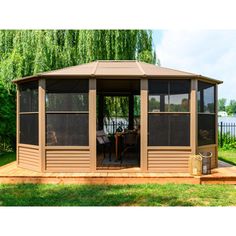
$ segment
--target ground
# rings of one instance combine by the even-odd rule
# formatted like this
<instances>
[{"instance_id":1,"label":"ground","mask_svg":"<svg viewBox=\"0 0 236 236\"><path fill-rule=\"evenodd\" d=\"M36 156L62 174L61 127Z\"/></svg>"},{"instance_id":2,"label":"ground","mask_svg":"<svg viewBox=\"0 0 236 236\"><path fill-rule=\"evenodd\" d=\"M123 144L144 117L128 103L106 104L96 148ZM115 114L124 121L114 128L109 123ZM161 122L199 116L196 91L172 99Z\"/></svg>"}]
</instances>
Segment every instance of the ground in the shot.
<instances>
[{"instance_id":1,"label":"ground","mask_svg":"<svg viewBox=\"0 0 236 236\"><path fill-rule=\"evenodd\" d=\"M226 162L231 164L236 165L236 150L227 150L225 151L220 149L218 152L219 159Z\"/></svg>"},{"instance_id":2,"label":"ground","mask_svg":"<svg viewBox=\"0 0 236 236\"><path fill-rule=\"evenodd\" d=\"M236 206L236 186L232 185L199 185L177 184L165 184L161 185L157 184L127 185L64 185L42 184L31 184L5 185L1 184L0 187L0 206ZM9 153L0 156L0 166L15 160L15 153ZM236 159L236 153L223 151L219 151L219 156L222 158L231 158L234 162Z\"/></svg>"},{"instance_id":3,"label":"ground","mask_svg":"<svg viewBox=\"0 0 236 236\"><path fill-rule=\"evenodd\" d=\"M8 152L10 153L4 153L1 155L0 156L0 166L2 166L16 160L16 154L12 152Z\"/></svg>"},{"instance_id":4,"label":"ground","mask_svg":"<svg viewBox=\"0 0 236 236\"><path fill-rule=\"evenodd\" d=\"M43 184L39 185L29 184L22 184L18 185L0 185L0 204L3 206L236 206L236 187L232 185L201 185L169 184L160 185L156 184L128 185L55 185Z\"/></svg>"}]
</instances>

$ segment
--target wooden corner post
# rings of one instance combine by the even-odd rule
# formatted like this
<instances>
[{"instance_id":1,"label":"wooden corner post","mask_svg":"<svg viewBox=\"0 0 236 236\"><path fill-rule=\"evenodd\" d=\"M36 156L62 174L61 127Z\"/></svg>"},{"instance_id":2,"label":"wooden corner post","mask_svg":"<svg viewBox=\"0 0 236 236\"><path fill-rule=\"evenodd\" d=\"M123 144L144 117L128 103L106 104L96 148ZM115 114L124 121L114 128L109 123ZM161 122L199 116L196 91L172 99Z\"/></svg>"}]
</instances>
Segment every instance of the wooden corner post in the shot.
<instances>
[{"instance_id":1,"label":"wooden corner post","mask_svg":"<svg viewBox=\"0 0 236 236\"><path fill-rule=\"evenodd\" d=\"M39 111L38 115L39 129L39 133L38 131L39 137L39 148L40 164L40 168L43 173L45 170L45 145L46 133L45 118L46 120L45 113L45 97L46 83L45 79L40 79L39 82L38 91L39 97L38 95L39 101Z\"/></svg>"},{"instance_id":2,"label":"wooden corner post","mask_svg":"<svg viewBox=\"0 0 236 236\"><path fill-rule=\"evenodd\" d=\"M215 150L215 167L218 168L218 86L216 83L215 88L215 141L216 145Z\"/></svg>"},{"instance_id":3,"label":"wooden corner post","mask_svg":"<svg viewBox=\"0 0 236 236\"><path fill-rule=\"evenodd\" d=\"M19 108L20 100L20 93L19 86L17 83L16 99L16 155L17 165L19 164L18 149L19 140L20 134L20 124L19 120L20 122L19 116L20 106Z\"/></svg>"},{"instance_id":4,"label":"wooden corner post","mask_svg":"<svg viewBox=\"0 0 236 236\"><path fill-rule=\"evenodd\" d=\"M197 85L198 87L197 79L192 79L191 82L191 89L190 108L190 139L191 151L193 155L195 155L197 151L198 131L198 117L197 94L197 89L198 91Z\"/></svg>"},{"instance_id":5,"label":"wooden corner post","mask_svg":"<svg viewBox=\"0 0 236 236\"><path fill-rule=\"evenodd\" d=\"M96 156L97 158L96 151L96 79L92 78L93 79L89 79L89 142L90 154L91 172L95 172L96 170Z\"/></svg>"},{"instance_id":6,"label":"wooden corner post","mask_svg":"<svg viewBox=\"0 0 236 236\"><path fill-rule=\"evenodd\" d=\"M140 159L141 168L142 172L146 172L148 168L147 167L147 148L148 144L147 140L148 134L148 80L146 79L141 79L141 98L140 117L140 155L141 161Z\"/></svg>"}]
</instances>

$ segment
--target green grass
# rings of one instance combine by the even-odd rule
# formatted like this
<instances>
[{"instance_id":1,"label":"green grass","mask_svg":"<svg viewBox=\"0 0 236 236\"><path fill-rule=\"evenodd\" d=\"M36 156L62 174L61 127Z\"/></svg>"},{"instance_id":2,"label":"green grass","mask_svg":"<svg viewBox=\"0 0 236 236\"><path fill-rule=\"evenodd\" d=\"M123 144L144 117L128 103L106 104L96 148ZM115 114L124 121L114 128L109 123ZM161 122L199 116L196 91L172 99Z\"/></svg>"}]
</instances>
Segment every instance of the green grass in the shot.
<instances>
[{"instance_id":1,"label":"green grass","mask_svg":"<svg viewBox=\"0 0 236 236\"><path fill-rule=\"evenodd\" d=\"M226 162L231 164L236 165L236 150L223 150L219 149L218 154L219 159Z\"/></svg>"},{"instance_id":2,"label":"green grass","mask_svg":"<svg viewBox=\"0 0 236 236\"><path fill-rule=\"evenodd\" d=\"M1 155L0 156L0 166L6 165L7 164L11 162L16 160L16 153L12 152L8 152L10 153L5 153Z\"/></svg>"},{"instance_id":3,"label":"green grass","mask_svg":"<svg viewBox=\"0 0 236 236\"><path fill-rule=\"evenodd\" d=\"M232 185L198 185L176 184L166 184L162 185L154 184L130 185L64 185L42 184L25 184L13 185L0 185L0 205L5 206L236 206L236 186Z\"/></svg>"},{"instance_id":4,"label":"green grass","mask_svg":"<svg viewBox=\"0 0 236 236\"><path fill-rule=\"evenodd\" d=\"M236 206L236 186L232 185L198 185L176 184L166 184L162 185L154 184L132 185L64 185L42 184L27 184L9 185L0 184L0 206ZM236 164L236 152L232 151L227 151L219 150L219 159ZM15 153L6 153L0 156L0 166L4 165L15 160Z\"/></svg>"}]
</instances>

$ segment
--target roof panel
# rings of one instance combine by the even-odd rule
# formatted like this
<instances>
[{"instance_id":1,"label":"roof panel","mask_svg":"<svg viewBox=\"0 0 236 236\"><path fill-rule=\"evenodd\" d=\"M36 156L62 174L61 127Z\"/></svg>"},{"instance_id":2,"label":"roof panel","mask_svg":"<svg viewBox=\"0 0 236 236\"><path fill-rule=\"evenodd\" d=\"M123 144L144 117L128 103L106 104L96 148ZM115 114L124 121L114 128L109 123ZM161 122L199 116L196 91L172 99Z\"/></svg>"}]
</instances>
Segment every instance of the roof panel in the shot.
<instances>
[{"instance_id":1,"label":"roof panel","mask_svg":"<svg viewBox=\"0 0 236 236\"><path fill-rule=\"evenodd\" d=\"M136 76L141 77L139 76L150 77L156 76L163 77L168 76L177 77L181 76L186 77L197 77L200 79L205 79L211 81L215 83L221 83L221 81L216 80L206 77L191 73L177 70L168 68L166 68L143 62L133 61L129 61L122 60L118 61L97 61L85 64L69 67L48 72L38 74L34 76L27 77L20 79L14 80L14 83L25 79L30 80L28 79L33 79L37 77L43 77L48 78L46 77L65 76L89 76L87 77L93 76L99 78L99 77L112 76L134 77Z\"/></svg>"},{"instance_id":2,"label":"roof panel","mask_svg":"<svg viewBox=\"0 0 236 236\"><path fill-rule=\"evenodd\" d=\"M154 65L141 62L140 61L140 65L144 71L146 75L155 76L153 75L160 76L194 76L194 74L182 71L172 69L168 68L166 68Z\"/></svg>"},{"instance_id":3,"label":"roof panel","mask_svg":"<svg viewBox=\"0 0 236 236\"><path fill-rule=\"evenodd\" d=\"M113 76L122 75L120 76L125 75L129 76L131 75L135 75L139 76L143 74L141 73L140 69L137 66L135 62L136 61L128 62L117 62L113 61L109 63L105 62L99 62L97 67L96 70L95 75L99 75L100 76L105 75L103 76L110 75L115 75Z\"/></svg>"}]
</instances>

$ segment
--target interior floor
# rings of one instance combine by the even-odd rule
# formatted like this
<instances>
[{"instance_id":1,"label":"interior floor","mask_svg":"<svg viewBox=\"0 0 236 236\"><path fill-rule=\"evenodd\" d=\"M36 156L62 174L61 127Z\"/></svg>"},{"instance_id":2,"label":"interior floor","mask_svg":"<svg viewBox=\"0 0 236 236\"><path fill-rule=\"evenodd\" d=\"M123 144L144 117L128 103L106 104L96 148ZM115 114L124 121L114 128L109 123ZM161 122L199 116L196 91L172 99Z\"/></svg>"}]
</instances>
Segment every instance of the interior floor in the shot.
<instances>
[{"instance_id":1,"label":"interior floor","mask_svg":"<svg viewBox=\"0 0 236 236\"><path fill-rule=\"evenodd\" d=\"M114 152L112 152L111 157L111 162L109 159L109 154L107 153L106 152L105 159L103 153L97 154L97 168L98 170L107 169L124 169L128 168L139 167L140 165L139 160L139 156L133 151L131 150L127 152L126 153L123 159L122 164L120 160L116 160L116 156Z\"/></svg>"}]
</instances>

